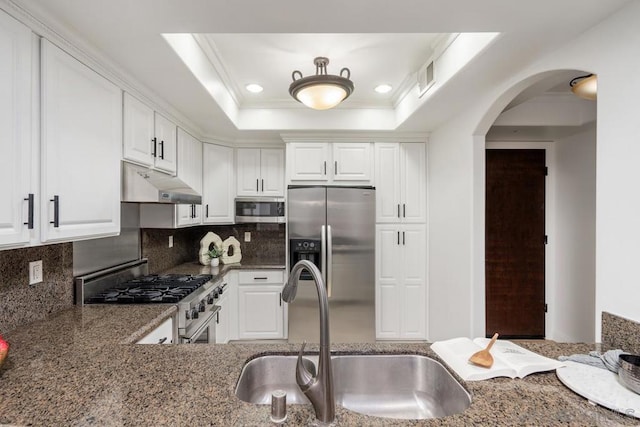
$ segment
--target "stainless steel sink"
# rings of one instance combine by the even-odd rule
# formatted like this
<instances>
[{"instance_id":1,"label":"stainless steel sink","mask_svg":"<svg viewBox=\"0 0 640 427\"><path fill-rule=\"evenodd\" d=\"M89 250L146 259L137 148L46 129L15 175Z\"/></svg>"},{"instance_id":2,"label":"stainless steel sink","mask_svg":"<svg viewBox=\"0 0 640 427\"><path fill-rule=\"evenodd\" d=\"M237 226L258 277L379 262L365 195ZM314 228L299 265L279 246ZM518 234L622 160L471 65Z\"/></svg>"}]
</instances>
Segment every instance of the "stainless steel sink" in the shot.
<instances>
[{"instance_id":1,"label":"stainless steel sink","mask_svg":"<svg viewBox=\"0 0 640 427\"><path fill-rule=\"evenodd\" d=\"M367 415L387 418L406 419L424 419L442 417L462 412L471 405L471 396L439 362L425 356L417 355L333 355L332 359L334 391L336 403L347 409ZM244 366L236 387L236 395L243 401L259 404L270 404L273 390L281 389L287 391L287 403L300 404L310 404L295 382L295 356L262 356L249 362ZM317 364L317 357L307 356L312 361Z\"/></svg>"}]
</instances>

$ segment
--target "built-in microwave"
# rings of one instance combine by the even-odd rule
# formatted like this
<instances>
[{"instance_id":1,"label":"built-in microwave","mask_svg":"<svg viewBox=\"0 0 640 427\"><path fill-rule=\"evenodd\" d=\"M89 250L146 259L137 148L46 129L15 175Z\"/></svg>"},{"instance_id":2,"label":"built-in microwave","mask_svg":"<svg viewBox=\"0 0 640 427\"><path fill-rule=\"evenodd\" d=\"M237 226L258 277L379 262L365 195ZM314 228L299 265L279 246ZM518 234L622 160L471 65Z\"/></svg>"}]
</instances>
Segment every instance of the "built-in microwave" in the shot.
<instances>
[{"instance_id":1,"label":"built-in microwave","mask_svg":"<svg viewBox=\"0 0 640 427\"><path fill-rule=\"evenodd\" d=\"M285 223L285 199L280 197L243 197L235 199L235 223Z\"/></svg>"}]
</instances>

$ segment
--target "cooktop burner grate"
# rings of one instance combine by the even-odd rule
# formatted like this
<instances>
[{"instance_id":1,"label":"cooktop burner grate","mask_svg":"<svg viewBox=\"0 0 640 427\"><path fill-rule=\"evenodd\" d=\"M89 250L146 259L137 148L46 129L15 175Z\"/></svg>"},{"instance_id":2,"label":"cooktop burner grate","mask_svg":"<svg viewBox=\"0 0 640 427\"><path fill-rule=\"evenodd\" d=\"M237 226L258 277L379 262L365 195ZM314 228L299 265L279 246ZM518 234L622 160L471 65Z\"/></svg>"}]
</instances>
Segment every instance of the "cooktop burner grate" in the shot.
<instances>
[{"instance_id":1,"label":"cooktop burner grate","mask_svg":"<svg viewBox=\"0 0 640 427\"><path fill-rule=\"evenodd\" d=\"M212 275L186 275L170 274L168 275L152 275L140 277L126 282L91 297L85 302L90 303L112 303L119 304L134 303L138 304L143 303L176 303L212 279Z\"/></svg>"}]
</instances>

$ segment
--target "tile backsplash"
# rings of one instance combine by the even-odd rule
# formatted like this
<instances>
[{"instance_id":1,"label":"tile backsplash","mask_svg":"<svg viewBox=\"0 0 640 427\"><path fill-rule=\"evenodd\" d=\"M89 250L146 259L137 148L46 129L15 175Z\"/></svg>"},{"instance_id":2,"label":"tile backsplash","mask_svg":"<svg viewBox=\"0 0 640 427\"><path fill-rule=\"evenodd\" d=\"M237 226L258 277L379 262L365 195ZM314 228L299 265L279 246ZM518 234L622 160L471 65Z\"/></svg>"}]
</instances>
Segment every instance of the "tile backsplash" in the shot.
<instances>
[{"instance_id":1,"label":"tile backsplash","mask_svg":"<svg viewBox=\"0 0 640 427\"><path fill-rule=\"evenodd\" d=\"M284 224L238 224L234 225L203 226L172 230L156 229L142 229L142 256L149 259L149 269L152 274L164 271L185 262L197 262L200 242L207 232L211 231L217 234L224 240L230 236L234 236L239 241L242 254L242 263L249 264L285 264L286 228ZM245 231L251 233L251 242L244 242ZM173 247L169 248L169 236L173 236Z\"/></svg>"},{"instance_id":2,"label":"tile backsplash","mask_svg":"<svg viewBox=\"0 0 640 427\"><path fill-rule=\"evenodd\" d=\"M19 326L33 321L42 319L55 312L73 306L74 300L73 277L73 252L71 243L49 245L11 250L0 251L0 334ZM29 262L43 260L43 282L33 285L29 285Z\"/></svg>"}]
</instances>

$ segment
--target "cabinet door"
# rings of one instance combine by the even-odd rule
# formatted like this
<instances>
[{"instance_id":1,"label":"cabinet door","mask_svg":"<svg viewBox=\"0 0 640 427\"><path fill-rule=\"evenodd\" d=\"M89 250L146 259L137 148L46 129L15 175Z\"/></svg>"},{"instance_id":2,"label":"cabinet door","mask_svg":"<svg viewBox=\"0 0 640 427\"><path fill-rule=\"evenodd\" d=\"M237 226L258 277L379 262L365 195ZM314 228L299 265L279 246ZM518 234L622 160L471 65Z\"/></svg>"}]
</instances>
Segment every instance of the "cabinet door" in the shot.
<instances>
[{"instance_id":1,"label":"cabinet door","mask_svg":"<svg viewBox=\"0 0 640 427\"><path fill-rule=\"evenodd\" d=\"M234 222L233 159L233 149L228 147L205 143L203 147L203 207L204 211L203 222L221 224Z\"/></svg>"},{"instance_id":2,"label":"cabinet door","mask_svg":"<svg viewBox=\"0 0 640 427\"><path fill-rule=\"evenodd\" d=\"M424 223L426 220L426 168L425 145L420 143L402 143L400 167L401 177L401 185L402 221L410 223Z\"/></svg>"},{"instance_id":3,"label":"cabinet door","mask_svg":"<svg viewBox=\"0 0 640 427\"><path fill-rule=\"evenodd\" d=\"M278 339L284 337L284 320L281 293L282 285L268 285L239 285L239 339Z\"/></svg>"},{"instance_id":4,"label":"cabinet door","mask_svg":"<svg viewBox=\"0 0 640 427\"><path fill-rule=\"evenodd\" d=\"M376 261L375 265L376 277L375 283L376 291L375 301L376 305L376 339L396 339L400 337L401 325L402 296L400 271L402 262L402 247L400 243L400 233L398 225L376 225Z\"/></svg>"},{"instance_id":5,"label":"cabinet door","mask_svg":"<svg viewBox=\"0 0 640 427\"><path fill-rule=\"evenodd\" d=\"M146 166L153 166L153 155L152 151L153 147L154 129L154 110L129 94L124 92L123 109L124 107L123 127L123 159Z\"/></svg>"},{"instance_id":6,"label":"cabinet door","mask_svg":"<svg viewBox=\"0 0 640 427\"><path fill-rule=\"evenodd\" d=\"M237 149L237 166L236 170L237 182L237 196L249 196L258 195L260 190L260 149Z\"/></svg>"},{"instance_id":7,"label":"cabinet door","mask_svg":"<svg viewBox=\"0 0 640 427\"><path fill-rule=\"evenodd\" d=\"M284 196L284 173L285 169L284 160L284 151L281 149L261 149L261 165L260 169L261 179L261 190L260 194L266 196Z\"/></svg>"},{"instance_id":8,"label":"cabinet door","mask_svg":"<svg viewBox=\"0 0 640 427\"><path fill-rule=\"evenodd\" d=\"M202 195L202 170L203 164L202 160L203 152L203 148L202 143L181 128L178 128L177 135L177 174L180 179L187 184L199 194Z\"/></svg>"},{"instance_id":9,"label":"cabinet door","mask_svg":"<svg viewBox=\"0 0 640 427\"><path fill-rule=\"evenodd\" d=\"M215 304L221 307L216 316L216 323L215 328L216 334L216 338L215 340L217 344L224 344L228 343L230 338L229 329L229 316L230 312L229 307L228 298L224 297L222 299L218 300Z\"/></svg>"},{"instance_id":10,"label":"cabinet door","mask_svg":"<svg viewBox=\"0 0 640 427\"><path fill-rule=\"evenodd\" d=\"M399 169L400 157L400 145L396 143L375 143L375 164L376 186L376 223L396 223L401 221L400 184L400 177L401 173Z\"/></svg>"},{"instance_id":11,"label":"cabinet door","mask_svg":"<svg viewBox=\"0 0 640 427\"><path fill-rule=\"evenodd\" d=\"M31 150L32 143L31 134L31 101L32 97L31 86L32 69L31 60L31 32L27 27L0 11L0 74L0 154L0 189L3 195L3 200L0 204L0 246L26 245L30 239L30 233L26 223L28 216L28 202L23 200L35 192L30 183L30 157L35 154Z\"/></svg>"},{"instance_id":12,"label":"cabinet door","mask_svg":"<svg viewBox=\"0 0 640 427\"><path fill-rule=\"evenodd\" d=\"M329 145L328 143L289 143L287 146L288 158L288 169L290 172L289 180L293 181L327 181L328 177Z\"/></svg>"},{"instance_id":13,"label":"cabinet door","mask_svg":"<svg viewBox=\"0 0 640 427\"><path fill-rule=\"evenodd\" d=\"M155 157L155 168L175 175L177 170L177 126L169 120L156 112L154 115L155 119L155 136L156 140Z\"/></svg>"},{"instance_id":14,"label":"cabinet door","mask_svg":"<svg viewBox=\"0 0 640 427\"><path fill-rule=\"evenodd\" d=\"M371 153L371 143L332 143L333 161L333 181L357 181L370 183L371 179L372 160Z\"/></svg>"},{"instance_id":15,"label":"cabinet door","mask_svg":"<svg viewBox=\"0 0 640 427\"><path fill-rule=\"evenodd\" d=\"M401 240L403 257L399 262L402 275L402 288L400 304L401 310L401 339L426 339L426 313L427 309L426 300L426 226L422 224L409 224L403 226L401 233Z\"/></svg>"},{"instance_id":16,"label":"cabinet door","mask_svg":"<svg viewBox=\"0 0 640 427\"><path fill-rule=\"evenodd\" d=\"M137 344L173 344L173 318L168 318L159 326L147 335L137 342Z\"/></svg>"},{"instance_id":17,"label":"cabinet door","mask_svg":"<svg viewBox=\"0 0 640 427\"><path fill-rule=\"evenodd\" d=\"M120 228L120 167L122 147L122 93L119 88L46 40L42 40L41 56L42 96L41 160L42 164L41 225L42 241L57 241L119 234Z\"/></svg>"}]
</instances>

